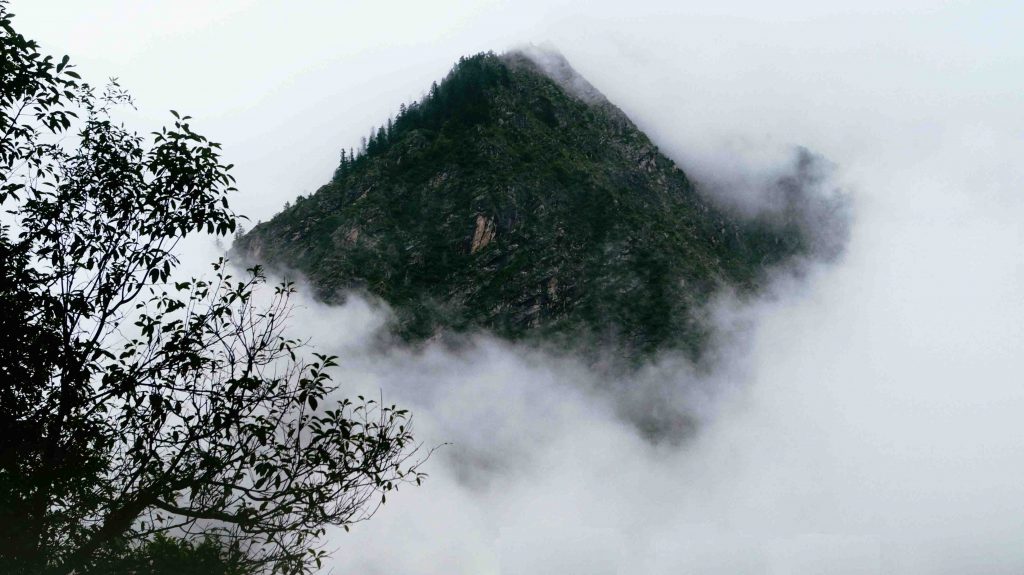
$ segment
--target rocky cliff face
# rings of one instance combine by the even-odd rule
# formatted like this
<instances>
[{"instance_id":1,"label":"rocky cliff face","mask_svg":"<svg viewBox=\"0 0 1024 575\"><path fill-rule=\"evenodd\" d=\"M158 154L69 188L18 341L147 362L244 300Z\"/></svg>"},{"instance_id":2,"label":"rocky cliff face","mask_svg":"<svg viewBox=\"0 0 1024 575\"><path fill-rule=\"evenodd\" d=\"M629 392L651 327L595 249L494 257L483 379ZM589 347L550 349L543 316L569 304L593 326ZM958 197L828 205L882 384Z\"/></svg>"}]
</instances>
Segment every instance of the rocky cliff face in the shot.
<instances>
[{"instance_id":1,"label":"rocky cliff face","mask_svg":"<svg viewBox=\"0 0 1024 575\"><path fill-rule=\"evenodd\" d=\"M344 160L332 181L239 239L234 249L254 260L307 275L323 299L336 302L352 290L364 290L387 301L397 312L396 333L407 340L484 329L510 339L535 339L617 350L629 358L673 346L697 357L708 332L694 314L716 288L726 284L741 291L756 289L767 268L808 249L797 226L733 219L696 193L686 175L621 112L557 55L515 52L499 56L489 53L462 59L425 99L403 110L389 128L381 130L358 158Z\"/></svg>"}]
</instances>

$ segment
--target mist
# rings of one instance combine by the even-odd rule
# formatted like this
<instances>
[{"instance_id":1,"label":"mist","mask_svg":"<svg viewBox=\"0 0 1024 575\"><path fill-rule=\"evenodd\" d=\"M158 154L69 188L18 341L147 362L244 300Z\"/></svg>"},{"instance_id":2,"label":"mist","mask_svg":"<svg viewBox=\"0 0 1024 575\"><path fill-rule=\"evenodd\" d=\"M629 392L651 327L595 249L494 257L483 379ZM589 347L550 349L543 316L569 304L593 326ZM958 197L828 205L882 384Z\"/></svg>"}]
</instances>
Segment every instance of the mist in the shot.
<instances>
[{"instance_id":1,"label":"mist","mask_svg":"<svg viewBox=\"0 0 1024 575\"><path fill-rule=\"evenodd\" d=\"M526 349L480 333L467 348L379 348L373 336L388 323L387 306L355 298L338 308L303 299L296 310L293 332L343 359L336 375L346 393L369 393L411 409L419 440L438 448L424 469L431 475L422 487L401 489L371 521L328 537L334 556L324 571L390 574L477 573L940 574L1024 572L1024 304L1024 74L1023 7L997 2L809 3L634 3L447 2L389 7L366 4L157 3L144 7L113 0L96 4L14 2L22 31L52 52L71 53L86 77L115 76L136 95L140 112L128 114L141 132L160 123L171 108L193 114L195 128L223 143L241 191L234 205L256 222L329 180L339 151L424 90L462 55L534 42L554 44L586 79L623 110L713 198L748 215L786 211L785 179L798 173L798 146L821 160L808 188L815 199L843 194L848 226L815 229L834 250L827 260L802 262L799 275L781 269L761 297L740 299L724 292L705 313L719 333L713 369L699 369L670 353L617 380L555 350ZM653 440L642 424L645 415L666 422L684 412L693 422L671 441ZM200 269L220 251L203 239L187 246L185 268ZM829 219L810 209L806 225Z\"/></svg>"}]
</instances>

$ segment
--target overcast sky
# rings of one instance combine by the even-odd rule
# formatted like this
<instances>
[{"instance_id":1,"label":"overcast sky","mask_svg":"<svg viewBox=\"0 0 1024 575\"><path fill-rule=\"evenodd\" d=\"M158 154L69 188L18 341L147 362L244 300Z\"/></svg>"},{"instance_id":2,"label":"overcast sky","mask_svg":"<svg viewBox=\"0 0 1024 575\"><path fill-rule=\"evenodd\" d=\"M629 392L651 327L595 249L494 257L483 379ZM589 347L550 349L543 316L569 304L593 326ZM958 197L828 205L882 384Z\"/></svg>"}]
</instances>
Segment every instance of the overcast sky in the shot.
<instances>
[{"instance_id":1,"label":"overcast sky","mask_svg":"<svg viewBox=\"0 0 1024 575\"><path fill-rule=\"evenodd\" d=\"M1024 7L1016 2L863 1L585 2L518 1L343 2L201 1L14 1L19 27L55 53L69 53L94 83L115 75L136 95L141 112L155 126L171 108L192 114L204 132L225 144L244 189L237 204L254 218L266 218L287 198L315 189L329 178L341 147L357 145L360 136L406 101L417 97L460 56L530 42L554 44L593 83L666 146L676 146L685 166L685 142L711 146L737 139L803 144L852 165L877 151L891 131L928 140L963 137L957 130L971 131L983 141L986 129L1020 137L1024 52L1019 33Z\"/></svg>"},{"instance_id":2,"label":"overcast sky","mask_svg":"<svg viewBox=\"0 0 1024 575\"><path fill-rule=\"evenodd\" d=\"M724 327L745 327L728 349L729 366L699 381L684 363L668 358L621 389L681 389L704 384L731 391L702 406L715 414L696 441L677 447L649 445L614 411L635 392L593 393L597 376L583 367L485 339L461 355L439 349L371 355L361 344L386 313L357 302L336 310L309 303L299 322L324 347L344 356L343 377L354 389L378 389L414 411L424 440L453 442L433 462L426 486L400 493L374 521L331 539L337 573L567 573L948 574L1024 573L1024 181L1024 3L965 1L477 2L13 1L17 28L55 54L69 53L88 80L116 76L135 94L140 111L129 119L143 131L167 121L169 108L193 115L195 128L223 144L242 188L234 205L255 219L267 219L285 202L328 181L340 151L441 77L460 55L549 41L692 175L744 185L778 172L792 145L804 145L837 164L833 182L853 198L854 220L848 251L838 264L814 268L804 281L779 280L765 299L742 304L723 299L713 313Z\"/></svg>"}]
</instances>

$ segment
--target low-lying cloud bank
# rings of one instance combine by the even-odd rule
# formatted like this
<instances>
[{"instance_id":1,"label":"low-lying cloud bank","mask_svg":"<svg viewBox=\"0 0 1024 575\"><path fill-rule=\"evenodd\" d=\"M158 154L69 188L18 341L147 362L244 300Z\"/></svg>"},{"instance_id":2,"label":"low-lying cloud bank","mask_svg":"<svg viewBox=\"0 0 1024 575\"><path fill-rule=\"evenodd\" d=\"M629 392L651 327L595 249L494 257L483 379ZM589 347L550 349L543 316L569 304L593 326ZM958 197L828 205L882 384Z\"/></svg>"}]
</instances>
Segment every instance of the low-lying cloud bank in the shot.
<instances>
[{"instance_id":1,"label":"low-lying cloud bank","mask_svg":"<svg viewBox=\"0 0 1024 575\"><path fill-rule=\"evenodd\" d=\"M740 302L724 296L708 314L725 332L716 369L701 371L670 355L617 382L570 358L519 347L483 336L467 348L383 349L367 343L386 322L386 311L356 298L340 309L303 301L295 321L320 347L339 354L347 393L377 393L414 411L419 437L428 445L447 443L427 465L432 477L421 487L400 492L372 521L331 539L333 573L872 573L1019 573L1023 568L1024 508L1024 386L1024 297L1024 241L1013 217L1023 214L1021 198L1005 194L1021 170L990 174L967 203L964 184L979 181L977 170L948 170L960 147L951 145L909 172L889 171L857 181L872 190L860 195L848 252L835 264L808 264L800 277L781 274L762 299ZM697 432L684 441L651 441L638 420L682 409L698 416ZM934 190L933 195L901 189L909 179Z\"/></svg>"}]
</instances>

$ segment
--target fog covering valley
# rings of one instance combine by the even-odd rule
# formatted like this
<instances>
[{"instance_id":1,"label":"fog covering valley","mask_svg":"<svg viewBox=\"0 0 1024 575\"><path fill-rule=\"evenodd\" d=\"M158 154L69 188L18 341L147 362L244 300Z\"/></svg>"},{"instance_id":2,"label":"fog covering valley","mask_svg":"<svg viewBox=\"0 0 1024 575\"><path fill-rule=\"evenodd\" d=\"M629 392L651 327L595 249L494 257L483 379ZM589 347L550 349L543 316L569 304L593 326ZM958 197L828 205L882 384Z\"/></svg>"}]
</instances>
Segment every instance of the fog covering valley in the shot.
<instances>
[{"instance_id":1,"label":"fog covering valley","mask_svg":"<svg viewBox=\"0 0 1024 575\"><path fill-rule=\"evenodd\" d=\"M849 574L1020 573L1024 568L1024 418L1024 195L1024 77L1024 44L1017 33L1024 9L1005 3L858 2L826 7L811 2L699 4L487 2L378 7L313 3L299 7L254 2L135 4L113 0L95 5L14 3L23 30L56 53L71 52L87 77L117 76L134 93L142 111L128 114L143 128L160 124L168 107L187 111L236 166L239 190L233 205L254 220L267 220L286 202L325 183L337 163L337 153L431 84L461 55L549 41L714 198L747 215L776 209L789 181L813 197L842 198L848 225L836 241L831 226L815 232L846 247L833 261L808 261L777 271L768 290L755 300L721 293L704 313L718 335L709 365L697 367L667 352L629 376L613 377L554 350L524 348L480 334L465 349L380 347L373 335L389 321L385 304L356 298L340 308L299 300L290 332L341 358L336 376L347 394L378 395L412 411L418 439L434 451L424 486L399 490L371 521L329 536L334 555L325 573L662 573ZM225 247L204 238L188 244L184 271L201 274ZM636 424L646 416L672 421L679 412L694 416L694 427L652 436ZM797 178L798 145L821 157L819 178Z\"/></svg>"}]
</instances>

